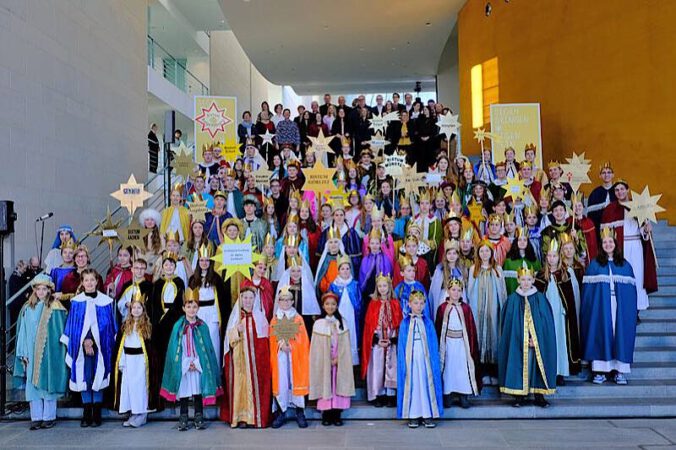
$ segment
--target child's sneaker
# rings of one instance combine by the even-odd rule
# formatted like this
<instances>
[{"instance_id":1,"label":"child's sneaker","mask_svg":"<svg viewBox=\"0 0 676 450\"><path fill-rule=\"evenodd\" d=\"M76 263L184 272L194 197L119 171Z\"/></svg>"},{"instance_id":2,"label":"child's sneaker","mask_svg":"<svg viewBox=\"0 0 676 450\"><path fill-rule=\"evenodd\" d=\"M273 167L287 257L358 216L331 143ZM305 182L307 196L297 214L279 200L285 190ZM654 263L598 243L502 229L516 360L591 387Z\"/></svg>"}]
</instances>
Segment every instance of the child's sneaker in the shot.
<instances>
[{"instance_id":1,"label":"child's sneaker","mask_svg":"<svg viewBox=\"0 0 676 450\"><path fill-rule=\"evenodd\" d=\"M188 416L186 415L180 415L179 419L178 430L181 431L187 431L188 429Z\"/></svg>"},{"instance_id":2,"label":"child's sneaker","mask_svg":"<svg viewBox=\"0 0 676 450\"><path fill-rule=\"evenodd\" d=\"M203 430L207 428L204 418L202 413L196 413L195 416L194 421L194 425L197 430Z\"/></svg>"},{"instance_id":3,"label":"child's sneaker","mask_svg":"<svg viewBox=\"0 0 676 450\"><path fill-rule=\"evenodd\" d=\"M409 428L414 429L418 428L419 426L419 422L416 418L415 420L411 419L413 420L409 420L408 425Z\"/></svg>"},{"instance_id":4,"label":"child's sneaker","mask_svg":"<svg viewBox=\"0 0 676 450\"><path fill-rule=\"evenodd\" d=\"M423 419L422 423L425 428L431 429L436 427L436 423L431 420L433 419Z\"/></svg>"},{"instance_id":5,"label":"child's sneaker","mask_svg":"<svg viewBox=\"0 0 676 450\"><path fill-rule=\"evenodd\" d=\"M622 374L621 373L617 373L615 376L614 380L617 385L627 385L628 382L627 381L626 377Z\"/></svg>"},{"instance_id":6,"label":"child's sneaker","mask_svg":"<svg viewBox=\"0 0 676 450\"><path fill-rule=\"evenodd\" d=\"M296 408L296 418L299 428L306 428L308 427L308 423L305 416L304 411L304 409L300 408Z\"/></svg>"},{"instance_id":7,"label":"child's sneaker","mask_svg":"<svg viewBox=\"0 0 676 450\"><path fill-rule=\"evenodd\" d=\"M606 376L603 374L598 374L596 375L595 375L592 382L595 384L603 384L605 381L606 383Z\"/></svg>"}]
</instances>

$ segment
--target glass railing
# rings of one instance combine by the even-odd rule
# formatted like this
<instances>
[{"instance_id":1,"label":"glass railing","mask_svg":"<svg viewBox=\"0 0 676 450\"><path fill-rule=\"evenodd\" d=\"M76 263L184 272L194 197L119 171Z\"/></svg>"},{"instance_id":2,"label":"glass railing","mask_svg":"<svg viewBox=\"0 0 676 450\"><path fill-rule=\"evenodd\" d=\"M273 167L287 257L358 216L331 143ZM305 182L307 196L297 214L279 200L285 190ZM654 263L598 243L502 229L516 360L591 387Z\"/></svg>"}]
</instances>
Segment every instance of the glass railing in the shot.
<instances>
[{"instance_id":1,"label":"glass railing","mask_svg":"<svg viewBox=\"0 0 676 450\"><path fill-rule=\"evenodd\" d=\"M147 36L147 60L148 66L160 74L179 89L184 92L190 95L209 95L209 88L192 73L186 67L185 59L180 59L173 56L150 36Z\"/></svg>"}]
</instances>

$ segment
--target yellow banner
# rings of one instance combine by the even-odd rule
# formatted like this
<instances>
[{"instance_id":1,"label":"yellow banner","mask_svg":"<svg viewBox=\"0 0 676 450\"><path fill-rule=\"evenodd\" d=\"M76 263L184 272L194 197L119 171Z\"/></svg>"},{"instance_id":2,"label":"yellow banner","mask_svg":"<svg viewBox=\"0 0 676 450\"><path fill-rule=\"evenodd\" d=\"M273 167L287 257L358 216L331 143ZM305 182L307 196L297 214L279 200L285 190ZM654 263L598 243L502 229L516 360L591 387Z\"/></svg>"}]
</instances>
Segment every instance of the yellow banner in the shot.
<instances>
[{"instance_id":1,"label":"yellow banner","mask_svg":"<svg viewBox=\"0 0 676 450\"><path fill-rule=\"evenodd\" d=\"M497 135L498 138L493 140L492 145L493 162L497 162L505 160L504 152L505 148L512 147L516 152L516 161L524 161L524 152L525 146L531 143L536 146L535 164L538 168L543 168L542 153L542 146L540 122L540 103L524 103L522 104L490 104L491 125L490 130L492 134Z\"/></svg>"},{"instance_id":2,"label":"yellow banner","mask_svg":"<svg viewBox=\"0 0 676 450\"><path fill-rule=\"evenodd\" d=\"M229 149L236 148L238 143L236 127L237 125L237 99L233 97L209 96L194 96L194 128L196 161L202 162L202 149L206 146L213 144L219 144L223 147ZM233 161L238 152L229 152L223 152L223 156L229 160Z\"/></svg>"}]
</instances>

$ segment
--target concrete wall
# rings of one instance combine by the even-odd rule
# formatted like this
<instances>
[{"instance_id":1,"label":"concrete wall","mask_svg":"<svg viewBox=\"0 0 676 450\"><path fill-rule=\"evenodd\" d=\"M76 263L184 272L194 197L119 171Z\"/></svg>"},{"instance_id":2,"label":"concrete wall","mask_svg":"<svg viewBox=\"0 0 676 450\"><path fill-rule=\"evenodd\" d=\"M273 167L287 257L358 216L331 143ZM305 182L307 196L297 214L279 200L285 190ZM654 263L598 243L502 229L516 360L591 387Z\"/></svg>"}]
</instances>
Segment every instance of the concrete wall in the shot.
<instances>
[{"instance_id":1,"label":"concrete wall","mask_svg":"<svg viewBox=\"0 0 676 450\"><path fill-rule=\"evenodd\" d=\"M79 235L88 230L105 214L106 206L117 207L117 201L108 195L134 172L138 180L145 180L147 157L146 137L147 106L146 83L146 1L70 0L49 1L33 0L1 0L0 5L0 160L0 198L14 200L19 218L15 235L16 259L36 254L33 230L34 218L48 211L54 211L54 217L46 225L45 242L48 251L57 225L71 222ZM6 258L6 266L13 262Z\"/></svg>"},{"instance_id":2,"label":"concrete wall","mask_svg":"<svg viewBox=\"0 0 676 450\"><path fill-rule=\"evenodd\" d=\"M458 73L458 28L456 23L442 52L437 71L437 81L438 101L447 106L456 114L459 112L460 106L459 80Z\"/></svg>"},{"instance_id":3,"label":"concrete wall","mask_svg":"<svg viewBox=\"0 0 676 450\"><path fill-rule=\"evenodd\" d=\"M260 109L261 101L268 101L272 105L282 100L282 88L267 81L250 62L248 57L238 42L232 31L213 31L210 35L210 91L211 95L233 96L237 97L238 120L240 120L242 111L251 110L255 115Z\"/></svg>"},{"instance_id":4,"label":"concrete wall","mask_svg":"<svg viewBox=\"0 0 676 450\"><path fill-rule=\"evenodd\" d=\"M674 24L676 20L676 1L595 0L568 0L493 2L493 13L487 18L484 13L485 0L468 0L459 14L459 58L461 97L461 123L468 123L471 117L470 69L474 65L498 56L500 103L540 102L543 139L543 154L545 161L570 157L573 150L586 152L586 157L592 159L591 179L598 184L598 167L603 161L612 160L617 178L628 180L632 189L639 192L649 183L652 194L664 193L659 204L668 210L661 216L676 221L676 192L673 188L672 174L676 164L674 114L676 103L676 47L674 39ZM478 152L476 141L472 142L472 132L462 134L463 147Z\"/></svg>"}]
</instances>

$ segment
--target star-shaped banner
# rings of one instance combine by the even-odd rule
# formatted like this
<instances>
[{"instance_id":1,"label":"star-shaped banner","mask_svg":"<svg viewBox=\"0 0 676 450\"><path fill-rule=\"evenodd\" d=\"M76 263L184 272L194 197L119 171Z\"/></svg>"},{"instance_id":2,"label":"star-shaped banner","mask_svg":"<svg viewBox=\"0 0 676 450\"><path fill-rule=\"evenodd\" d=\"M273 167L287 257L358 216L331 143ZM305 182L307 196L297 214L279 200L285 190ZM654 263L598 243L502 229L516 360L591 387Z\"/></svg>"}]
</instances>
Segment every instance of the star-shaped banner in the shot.
<instances>
[{"instance_id":1,"label":"star-shaped banner","mask_svg":"<svg viewBox=\"0 0 676 450\"><path fill-rule=\"evenodd\" d=\"M444 181L444 174L439 172L427 172L426 174L425 172L426 181L429 186L436 187L440 186Z\"/></svg>"},{"instance_id":2,"label":"star-shaped banner","mask_svg":"<svg viewBox=\"0 0 676 450\"><path fill-rule=\"evenodd\" d=\"M406 156L404 155L395 154L389 155L384 156L384 163L386 174L395 177L402 175L404 166L406 165Z\"/></svg>"},{"instance_id":3,"label":"star-shaped banner","mask_svg":"<svg viewBox=\"0 0 676 450\"><path fill-rule=\"evenodd\" d=\"M123 247L136 247L141 249L145 248L145 238L147 237L151 230L141 226L134 220L129 226L117 229L117 235Z\"/></svg>"},{"instance_id":4,"label":"star-shaped banner","mask_svg":"<svg viewBox=\"0 0 676 450\"><path fill-rule=\"evenodd\" d=\"M347 206L348 194L343 190L332 190L327 194L326 199L326 203L331 205L342 204L343 206Z\"/></svg>"},{"instance_id":5,"label":"star-shaped banner","mask_svg":"<svg viewBox=\"0 0 676 450\"><path fill-rule=\"evenodd\" d=\"M470 221L474 223L477 226L486 219L483 213L483 209L482 205L473 201L466 206L469 212L469 217Z\"/></svg>"},{"instance_id":6,"label":"star-shaped banner","mask_svg":"<svg viewBox=\"0 0 676 450\"><path fill-rule=\"evenodd\" d=\"M219 132L225 132L225 127L231 123L233 120L226 115L226 108L220 109L217 107L216 102L212 102L208 108L201 107L201 113L193 120L201 126L201 132L207 131L213 140L214 140Z\"/></svg>"},{"instance_id":7,"label":"star-shaped banner","mask_svg":"<svg viewBox=\"0 0 676 450\"><path fill-rule=\"evenodd\" d=\"M254 267L256 262L260 259L260 255L253 252L252 239L252 235L250 234L243 239L238 238L233 240L225 236L223 243L219 246L215 255L211 258L215 263L215 271L219 273L224 270L226 270L224 281L228 279L233 275L238 272L248 279L251 279L251 271Z\"/></svg>"},{"instance_id":8,"label":"star-shaped banner","mask_svg":"<svg viewBox=\"0 0 676 450\"><path fill-rule=\"evenodd\" d=\"M196 165L191 154L183 144L182 147L187 151L183 151L179 146L179 150L176 152L176 156L171 164L175 174L182 177L185 181L191 176Z\"/></svg>"},{"instance_id":9,"label":"star-shaped banner","mask_svg":"<svg viewBox=\"0 0 676 450\"><path fill-rule=\"evenodd\" d=\"M288 342L295 337L298 332L300 327L300 323L288 318L285 314L282 318L278 320L272 327L271 333L281 342Z\"/></svg>"},{"instance_id":10,"label":"star-shaped banner","mask_svg":"<svg viewBox=\"0 0 676 450\"><path fill-rule=\"evenodd\" d=\"M566 158L567 164L561 164L561 168L563 172L562 178L568 181L572 189L576 192L578 191L581 184L591 183L588 173L591 167L591 160L586 160L584 151L580 156L573 152L572 158Z\"/></svg>"},{"instance_id":11,"label":"star-shaped banner","mask_svg":"<svg viewBox=\"0 0 676 450\"><path fill-rule=\"evenodd\" d=\"M115 241L119 240L117 229L123 220L121 220L115 223L112 219L112 215L108 206L106 217L103 221L97 221L98 225L95 231L90 234L99 237L99 243L97 247L103 244L104 242L108 244L109 251L111 252Z\"/></svg>"},{"instance_id":12,"label":"star-shaped banner","mask_svg":"<svg viewBox=\"0 0 676 450\"><path fill-rule=\"evenodd\" d=\"M387 145L391 142L382 137L381 131L378 131L370 140L366 142L373 151L379 152L385 149L383 148Z\"/></svg>"},{"instance_id":13,"label":"star-shaped banner","mask_svg":"<svg viewBox=\"0 0 676 450\"><path fill-rule=\"evenodd\" d=\"M206 213L210 211L207 205L207 200L202 199L201 197L196 194L193 194L192 201L188 203L188 209L191 215L193 221L206 221Z\"/></svg>"},{"instance_id":14,"label":"star-shaped banner","mask_svg":"<svg viewBox=\"0 0 676 450\"><path fill-rule=\"evenodd\" d=\"M628 213L631 217L635 217L640 225L641 225L647 221L657 222L656 214L667 210L657 204L663 194L651 195L647 184L644 189L640 194L632 190L631 195L632 200L626 202L622 202L622 205L630 209Z\"/></svg>"},{"instance_id":15,"label":"star-shaped banner","mask_svg":"<svg viewBox=\"0 0 676 450\"><path fill-rule=\"evenodd\" d=\"M427 184L426 179L426 173L417 173L417 163L412 167L404 167L401 176L396 179L396 189L399 190L403 189L405 197L409 197L412 195L418 196L420 188L426 187Z\"/></svg>"},{"instance_id":16,"label":"star-shaped banner","mask_svg":"<svg viewBox=\"0 0 676 450\"><path fill-rule=\"evenodd\" d=\"M500 137L494 133L488 132L483 128L479 128L474 131L474 138L480 143L482 151L484 146L484 142L486 138L490 139L493 142L500 142Z\"/></svg>"},{"instance_id":17,"label":"star-shaped banner","mask_svg":"<svg viewBox=\"0 0 676 450\"><path fill-rule=\"evenodd\" d=\"M265 186L265 187L269 186L270 180L274 173L274 172L268 170L267 165L262 165L259 169L253 172L254 178L255 176L257 186Z\"/></svg>"},{"instance_id":18,"label":"star-shaped banner","mask_svg":"<svg viewBox=\"0 0 676 450\"><path fill-rule=\"evenodd\" d=\"M333 180L336 170L335 168L326 168L320 159L318 159L312 168L303 169L303 173L306 179L302 189L316 192L325 193L335 188Z\"/></svg>"},{"instance_id":19,"label":"star-shaped banner","mask_svg":"<svg viewBox=\"0 0 676 450\"><path fill-rule=\"evenodd\" d=\"M131 174L127 182L127 183L120 184L120 189L110 194L113 197L120 201L122 207L125 207L129 212L130 216L133 215L136 209L143 206L144 201L152 197L152 194L146 191L143 184L137 183L133 174Z\"/></svg>"},{"instance_id":20,"label":"star-shaped banner","mask_svg":"<svg viewBox=\"0 0 676 450\"><path fill-rule=\"evenodd\" d=\"M322 129L320 129L317 137L307 136L311 143L311 147L316 153L316 159L320 161L324 153L328 153L335 154L334 150L328 144L336 137L335 135L331 136L325 137Z\"/></svg>"},{"instance_id":21,"label":"star-shaped banner","mask_svg":"<svg viewBox=\"0 0 676 450\"><path fill-rule=\"evenodd\" d=\"M503 197L511 197L513 201L519 200L523 200L525 193L525 180L520 179L516 177L514 178L508 178L508 182L502 187L506 191Z\"/></svg>"},{"instance_id":22,"label":"star-shaped banner","mask_svg":"<svg viewBox=\"0 0 676 450\"><path fill-rule=\"evenodd\" d=\"M373 129L375 133L380 132L382 136L384 134L388 126L390 121L396 121L400 120L399 112L391 112L383 115L373 114L369 121L370 123L369 128Z\"/></svg>"},{"instance_id":23,"label":"star-shaped banner","mask_svg":"<svg viewBox=\"0 0 676 450\"><path fill-rule=\"evenodd\" d=\"M274 133L270 133L267 129L266 130L265 134L261 134L257 135L259 137L263 139L261 145L267 145L265 144L273 145L273 139L274 139L276 135Z\"/></svg>"},{"instance_id":24,"label":"star-shaped banner","mask_svg":"<svg viewBox=\"0 0 676 450\"><path fill-rule=\"evenodd\" d=\"M458 120L460 115L454 115L450 113L450 112L444 115L440 115L436 124L440 128L439 134L444 134L447 140L449 140L452 134L458 134L458 131L461 126Z\"/></svg>"},{"instance_id":25,"label":"star-shaped banner","mask_svg":"<svg viewBox=\"0 0 676 450\"><path fill-rule=\"evenodd\" d=\"M221 149L221 155L223 159L229 162L234 163L240 154L240 145L233 141L231 141L218 145Z\"/></svg>"}]
</instances>

